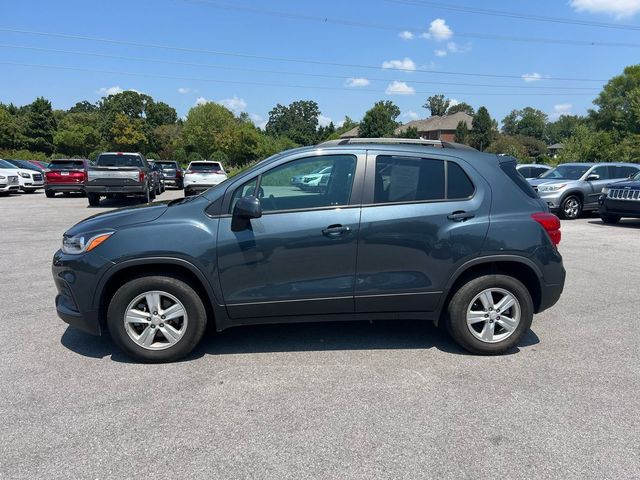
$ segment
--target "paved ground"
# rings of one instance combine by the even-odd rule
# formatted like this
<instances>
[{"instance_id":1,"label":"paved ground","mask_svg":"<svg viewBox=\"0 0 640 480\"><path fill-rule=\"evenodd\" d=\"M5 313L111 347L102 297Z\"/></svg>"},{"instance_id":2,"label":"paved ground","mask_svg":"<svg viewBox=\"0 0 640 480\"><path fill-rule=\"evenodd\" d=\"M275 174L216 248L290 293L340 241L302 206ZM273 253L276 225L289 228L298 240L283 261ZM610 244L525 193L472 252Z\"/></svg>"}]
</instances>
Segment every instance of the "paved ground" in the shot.
<instances>
[{"instance_id":1,"label":"paved ground","mask_svg":"<svg viewBox=\"0 0 640 480\"><path fill-rule=\"evenodd\" d=\"M626 221L620 226L605 226L595 217L564 223L562 244L568 275L565 295L554 309L536 317L532 331L513 354L489 359L466 354L430 325L416 322L391 322L252 327L208 335L199 351L187 361L169 365L140 365L127 362L108 338L93 338L65 326L54 314L50 261L65 228L99 209L89 209L85 198L46 198L41 194L0 198L0 419L0 478L278 478L471 478L613 478L640 478L640 320L638 312L640 285L640 222ZM159 199L178 195L171 191Z\"/></svg>"}]
</instances>

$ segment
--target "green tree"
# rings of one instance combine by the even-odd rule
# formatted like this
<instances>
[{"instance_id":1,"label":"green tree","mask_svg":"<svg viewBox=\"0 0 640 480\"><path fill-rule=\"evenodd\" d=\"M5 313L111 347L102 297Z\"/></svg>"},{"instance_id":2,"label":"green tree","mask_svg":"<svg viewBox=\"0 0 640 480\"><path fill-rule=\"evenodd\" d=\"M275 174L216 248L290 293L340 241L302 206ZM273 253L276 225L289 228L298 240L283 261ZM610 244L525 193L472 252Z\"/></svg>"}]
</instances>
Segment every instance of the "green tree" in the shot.
<instances>
[{"instance_id":1,"label":"green tree","mask_svg":"<svg viewBox=\"0 0 640 480\"><path fill-rule=\"evenodd\" d=\"M101 142L101 138L99 126L99 116L95 113L69 113L62 118L59 124L53 140L57 151L63 153L67 156L81 156L85 157L92 151L98 148Z\"/></svg>"},{"instance_id":2,"label":"green tree","mask_svg":"<svg viewBox=\"0 0 640 480\"><path fill-rule=\"evenodd\" d=\"M359 136L363 138L369 138L392 137L395 130L398 126L397 118L400 114L400 109L392 101L377 101L372 108L366 112L362 121L359 125Z\"/></svg>"},{"instance_id":3,"label":"green tree","mask_svg":"<svg viewBox=\"0 0 640 480\"><path fill-rule=\"evenodd\" d=\"M522 135L540 139L544 139L545 129L548 117L544 112L530 107L525 107L524 109L518 110L513 110L502 121L503 125L502 132L507 135Z\"/></svg>"},{"instance_id":4,"label":"green tree","mask_svg":"<svg viewBox=\"0 0 640 480\"><path fill-rule=\"evenodd\" d=\"M76 103L75 105L68 110L68 113L92 113L98 111L98 105L91 103L85 100Z\"/></svg>"},{"instance_id":5,"label":"green tree","mask_svg":"<svg viewBox=\"0 0 640 480\"><path fill-rule=\"evenodd\" d=\"M573 135L578 125L584 125L586 120L582 117L575 115L561 115L556 121L547 123L545 130L545 140L550 144L559 143Z\"/></svg>"},{"instance_id":6,"label":"green tree","mask_svg":"<svg viewBox=\"0 0 640 480\"><path fill-rule=\"evenodd\" d=\"M317 142L317 135L318 119L320 112L318 105L315 101L301 101L292 102L289 106L278 104L269 112L269 118L265 129L267 134L274 137L286 136L296 143L302 145L311 145Z\"/></svg>"},{"instance_id":7,"label":"green tree","mask_svg":"<svg viewBox=\"0 0 640 480\"><path fill-rule=\"evenodd\" d=\"M589 116L596 128L601 130L635 134L640 134L640 64L625 68L623 74L612 78L593 102L599 109L589 111Z\"/></svg>"},{"instance_id":8,"label":"green tree","mask_svg":"<svg viewBox=\"0 0 640 480\"><path fill-rule=\"evenodd\" d=\"M447 115L451 115L459 112L463 112L469 115L474 116L475 112L474 108L466 102L460 102L460 103L453 105L449 107L446 113Z\"/></svg>"},{"instance_id":9,"label":"green tree","mask_svg":"<svg viewBox=\"0 0 640 480\"><path fill-rule=\"evenodd\" d=\"M152 128L163 125L168 125L175 124L178 118L176 110L174 108L163 102L152 102L147 105L146 112L146 119Z\"/></svg>"},{"instance_id":10,"label":"green tree","mask_svg":"<svg viewBox=\"0 0 640 480\"><path fill-rule=\"evenodd\" d=\"M187 115L182 131L182 144L187 152L196 152L202 157L209 157L214 151L221 150L221 143L223 143L222 134L229 129L236 125L236 120L232 112L220 104L210 102L192 107Z\"/></svg>"},{"instance_id":11,"label":"green tree","mask_svg":"<svg viewBox=\"0 0 640 480\"><path fill-rule=\"evenodd\" d=\"M144 132L144 127L142 119L138 118L131 118L121 113L116 113L112 126L110 130L112 146L119 150L138 151L145 151L148 140Z\"/></svg>"},{"instance_id":12,"label":"green tree","mask_svg":"<svg viewBox=\"0 0 640 480\"><path fill-rule=\"evenodd\" d=\"M409 126L402 132L398 135L399 138L414 139L419 139L420 137L417 127L413 126Z\"/></svg>"},{"instance_id":13,"label":"green tree","mask_svg":"<svg viewBox=\"0 0 640 480\"><path fill-rule=\"evenodd\" d=\"M53 136L56 129L56 122L50 101L40 97L26 107L25 130L26 146L31 150L40 151L48 155L54 151Z\"/></svg>"},{"instance_id":14,"label":"green tree","mask_svg":"<svg viewBox=\"0 0 640 480\"><path fill-rule=\"evenodd\" d=\"M470 144L481 152L491 144L495 135L493 122L487 108L483 106L478 109L472 123L472 131L470 137Z\"/></svg>"},{"instance_id":15,"label":"green tree","mask_svg":"<svg viewBox=\"0 0 640 480\"><path fill-rule=\"evenodd\" d=\"M499 134L495 139L486 149L485 151L492 153L508 155L518 159L519 161L524 162L528 161L528 156L526 148L522 144L516 137L502 134Z\"/></svg>"},{"instance_id":16,"label":"green tree","mask_svg":"<svg viewBox=\"0 0 640 480\"><path fill-rule=\"evenodd\" d=\"M467 124L467 122L463 121L459 121L456 128L455 135L455 142L466 144L469 142L469 137L470 133Z\"/></svg>"},{"instance_id":17,"label":"green tree","mask_svg":"<svg viewBox=\"0 0 640 480\"><path fill-rule=\"evenodd\" d=\"M161 159L174 159L175 152L179 148L180 144L182 125L175 123L173 124L167 124L158 126L153 129L151 142L153 150L157 151ZM186 160L186 153L184 156Z\"/></svg>"},{"instance_id":18,"label":"green tree","mask_svg":"<svg viewBox=\"0 0 640 480\"><path fill-rule=\"evenodd\" d=\"M450 105L450 101L443 94L429 96L426 102L422 107L430 111L431 116L445 116Z\"/></svg>"},{"instance_id":19,"label":"green tree","mask_svg":"<svg viewBox=\"0 0 640 480\"><path fill-rule=\"evenodd\" d=\"M13 149L20 148L24 141L24 137L23 133L24 127L24 122L19 118L17 114L11 113L11 109L4 105L0 104L0 149Z\"/></svg>"}]
</instances>

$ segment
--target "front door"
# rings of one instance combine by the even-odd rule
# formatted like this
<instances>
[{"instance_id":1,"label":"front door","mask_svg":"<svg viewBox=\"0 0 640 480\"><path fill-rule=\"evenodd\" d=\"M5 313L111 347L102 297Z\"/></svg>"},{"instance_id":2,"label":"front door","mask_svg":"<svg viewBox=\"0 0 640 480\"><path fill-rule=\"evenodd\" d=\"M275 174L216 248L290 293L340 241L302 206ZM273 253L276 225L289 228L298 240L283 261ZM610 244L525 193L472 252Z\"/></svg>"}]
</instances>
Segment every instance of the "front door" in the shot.
<instances>
[{"instance_id":1,"label":"front door","mask_svg":"<svg viewBox=\"0 0 640 480\"><path fill-rule=\"evenodd\" d=\"M230 191L229 214L237 200L243 196L257 194L264 212L261 218L251 220L247 228L233 232L231 215L222 216L219 224L217 248L220 280L225 303L231 318L280 317L302 315L349 313L355 311L353 302L357 240L360 216L359 200L352 196L354 182L364 168L364 155L327 155L301 158L276 166Z\"/></svg>"}]
</instances>

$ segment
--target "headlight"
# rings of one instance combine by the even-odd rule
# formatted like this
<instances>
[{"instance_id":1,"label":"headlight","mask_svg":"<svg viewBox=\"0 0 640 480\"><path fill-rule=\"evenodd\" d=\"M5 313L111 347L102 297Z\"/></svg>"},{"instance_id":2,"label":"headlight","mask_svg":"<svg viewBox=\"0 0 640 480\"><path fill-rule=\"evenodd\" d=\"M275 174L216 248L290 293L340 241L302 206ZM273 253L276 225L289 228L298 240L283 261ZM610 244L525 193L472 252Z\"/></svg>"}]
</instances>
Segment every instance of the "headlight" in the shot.
<instances>
[{"instance_id":1,"label":"headlight","mask_svg":"<svg viewBox=\"0 0 640 480\"><path fill-rule=\"evenodd\" d=\"M0 175L0 179L5 180L6 180L7 177L2 175Z\"/></svg>"},{"instance_id":2,"label":"headlight","mask_svg":"<svg viewBox=\"0 0 640 480\"><path fill-rule=\"evenodd\" d=\"M601 192L602 194L607 195L609 193L610 189L610 187L606 186L604 187L603 187Z\"/></svg>"},{"instance_id":3,"label":"headlight","mask_svg":"<svg viewBox=\"0 0 640 480\"><path fill-rule=\"evenodd\" d=\"M565 184L560 184L558 185L540 185L538 189L539 192L550 192L557 191L565 187L567 185Z\"/></svg>"},{"instance_id":4,"label":"headlight","mask_svg":"<svg viewBox=\"0 0 640 480\"><path fill-rule=\"evenodd\" d=\"M83 234L70 237L64 235L61 250L66 254L79 254L91 251L110 237L115 232L104 232L96 235L92 234Z\"/></svg>"},{"instance_id":5,"label":"headlight","mask_svg":"<svg viewBox=\"0 0 640 480\"><path fill-rule=\"evenodd\" d=\"M26 178L30 178L30 175L27 173L21 172L19 173L21 177Z\"/></svg>"}]
</instances>

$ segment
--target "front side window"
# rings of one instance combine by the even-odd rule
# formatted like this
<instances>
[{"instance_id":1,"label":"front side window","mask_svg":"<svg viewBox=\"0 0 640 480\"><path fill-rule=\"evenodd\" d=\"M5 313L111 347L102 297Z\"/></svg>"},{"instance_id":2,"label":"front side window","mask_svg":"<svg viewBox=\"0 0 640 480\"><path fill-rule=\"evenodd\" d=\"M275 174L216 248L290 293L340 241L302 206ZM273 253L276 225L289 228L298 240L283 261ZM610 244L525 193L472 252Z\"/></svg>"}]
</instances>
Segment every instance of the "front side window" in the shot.
<instances>
[{"instance_id":1,"label":"front side window","mask_svg":"<svg viewBox=\"0 0 640 480\"><path fill-rule=\"evenodd\" d=\"M356 157L351 155L329 155L327 156L317 156L295 160L274 168L262 174L259 180L259 186L256 192L258 178L254 178L234 191L231 204L231 212L238 199L244 196L253 195L257 196L261 203L263 212L307 209L348 205L350 200L356 165Z\"/></svg>"}]
</instances>

